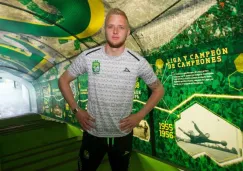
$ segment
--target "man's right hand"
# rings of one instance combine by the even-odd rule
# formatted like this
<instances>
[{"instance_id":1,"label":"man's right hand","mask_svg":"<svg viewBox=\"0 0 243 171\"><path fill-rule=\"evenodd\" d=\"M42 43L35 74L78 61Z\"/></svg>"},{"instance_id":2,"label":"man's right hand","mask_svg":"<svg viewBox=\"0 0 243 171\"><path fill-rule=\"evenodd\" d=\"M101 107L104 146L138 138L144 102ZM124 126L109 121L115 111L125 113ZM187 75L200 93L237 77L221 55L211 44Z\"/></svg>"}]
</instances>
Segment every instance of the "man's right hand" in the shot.
<instances>
[{"instance_id":1,"label":"man's right hand","mask_svg":"<svg viewBox=\"0 0 243 171\"><path fill-rule=\"evenodd\" d=\"M81 109L80 108L76 114L75 114L78 121L81 125L84 130L90 130L90 129L95 127L94 125L95 119L89 115L90 114L86 111Z\"/></svg>"}]
</instances>

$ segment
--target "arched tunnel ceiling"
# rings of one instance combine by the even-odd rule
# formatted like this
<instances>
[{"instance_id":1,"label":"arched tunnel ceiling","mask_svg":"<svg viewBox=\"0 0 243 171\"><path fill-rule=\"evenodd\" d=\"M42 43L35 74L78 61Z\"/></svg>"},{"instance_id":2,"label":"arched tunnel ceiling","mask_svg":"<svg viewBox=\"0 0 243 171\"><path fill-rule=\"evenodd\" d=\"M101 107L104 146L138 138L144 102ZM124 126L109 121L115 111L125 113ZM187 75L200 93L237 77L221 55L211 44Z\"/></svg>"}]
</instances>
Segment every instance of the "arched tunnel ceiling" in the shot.
<instances>
[{"instance_id":1,"label":"arched tunnel ceiling","mask_svg":"<svg viewBox=\"0 0 243 171\"><path fill-rule=\"evenodd\" d=\"M202 15L211 7L218 2L215 0L203 0L205 1L196 0L135 0L68 0L0 0L0 69L24 78L30 81L36 79L52 67L61 62L72 59L86 49L98 46L105 43L103 24L105 15L110 8L119 7L127 13L129 20L131 29L131 33L126 44L130 48L140 53L146 52L165 44L171 40L189 26Z\"/></svg>"}]
</instances>

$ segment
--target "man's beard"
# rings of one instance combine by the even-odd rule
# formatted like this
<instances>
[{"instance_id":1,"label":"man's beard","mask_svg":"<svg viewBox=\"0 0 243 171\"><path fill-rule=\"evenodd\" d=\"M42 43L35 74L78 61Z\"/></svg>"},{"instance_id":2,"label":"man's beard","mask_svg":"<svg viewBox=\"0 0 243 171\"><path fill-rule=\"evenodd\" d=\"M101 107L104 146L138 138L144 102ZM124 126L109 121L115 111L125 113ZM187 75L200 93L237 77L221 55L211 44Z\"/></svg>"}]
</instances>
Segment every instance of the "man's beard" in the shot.
<instances>
[{"instance_id":1,"label":"man's beard","mask_svg":"<svg viewBox=\"0 0 243 171\"><path fill-rule=\"evenodd\" d=\"M119 48L124 45L125 41L123 41L116 43L112 43L111 41L107 40L108 45L112 48Z\"/></svg>"}]
</instances>

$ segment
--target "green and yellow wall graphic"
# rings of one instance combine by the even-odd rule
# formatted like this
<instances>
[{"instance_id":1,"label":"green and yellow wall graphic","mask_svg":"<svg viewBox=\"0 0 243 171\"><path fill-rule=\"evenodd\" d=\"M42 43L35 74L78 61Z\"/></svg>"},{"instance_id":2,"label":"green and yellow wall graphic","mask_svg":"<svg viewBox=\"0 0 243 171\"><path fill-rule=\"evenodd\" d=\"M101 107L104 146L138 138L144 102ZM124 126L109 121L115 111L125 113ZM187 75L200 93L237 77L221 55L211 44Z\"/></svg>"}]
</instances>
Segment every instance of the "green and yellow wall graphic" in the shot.
<instances>
[{"instance_id":1,"label":"green and yellow wall graphic","mask_svg":"<svg viewBox=\"0 0 243 171\"><path fill-rule=\"evenodd\" d=\"M1 27L0 46L0 60L6 71L18 71L19 75L26 74L31 76L32 80L37 78L47 71L55 65L72 57L78 54L82 51L81 46L82 39L89 37L98 31L102 26L104 18L104 7L102 2L98 0L80 1L69 1L43 0L43 2L31 0L20 0L16 1L0 1L1 8L0 23Z\"/></svg>"}]
</instances>

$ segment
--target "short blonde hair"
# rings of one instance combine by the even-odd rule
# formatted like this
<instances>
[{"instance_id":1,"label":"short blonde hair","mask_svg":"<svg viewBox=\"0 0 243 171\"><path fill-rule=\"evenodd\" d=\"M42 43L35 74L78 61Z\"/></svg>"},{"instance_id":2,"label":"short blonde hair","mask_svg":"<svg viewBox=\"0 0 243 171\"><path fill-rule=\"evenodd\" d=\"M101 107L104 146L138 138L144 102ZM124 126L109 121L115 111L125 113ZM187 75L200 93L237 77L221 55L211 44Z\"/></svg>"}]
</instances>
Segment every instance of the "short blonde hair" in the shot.
<instances>
[{"instance_id":1,"label":"short blonde hair","mask_svg":"<svg viewBox=\"0 0 243 171\"><path fill-rule=\"evenodd\" d=\"M129 21L127 16L125 12L118 8L113 8L111 9L110 9L106 16L105 21L105 25L106 25L108 18L112 15L119 15L124 16L127 22L129 28Z\"/></svg>"}]
</instances>

